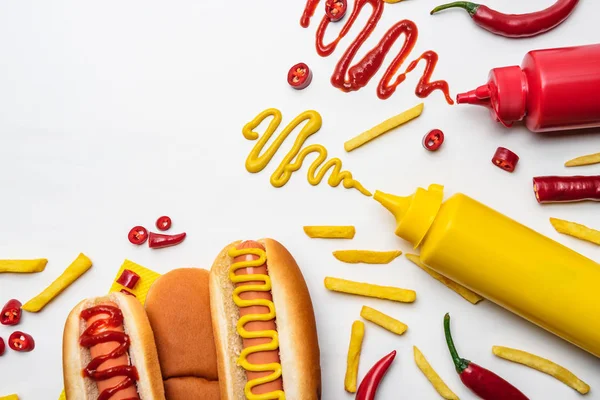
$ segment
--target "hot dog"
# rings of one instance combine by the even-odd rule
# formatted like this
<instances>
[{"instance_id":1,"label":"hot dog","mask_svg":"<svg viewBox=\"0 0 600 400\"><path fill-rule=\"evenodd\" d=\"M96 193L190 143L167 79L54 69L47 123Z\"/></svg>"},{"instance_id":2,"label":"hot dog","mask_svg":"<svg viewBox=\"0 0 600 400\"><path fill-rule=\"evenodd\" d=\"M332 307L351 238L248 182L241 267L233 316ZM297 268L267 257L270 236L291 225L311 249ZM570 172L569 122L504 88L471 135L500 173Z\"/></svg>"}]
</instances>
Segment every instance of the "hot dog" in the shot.
<instances>
[{"instance_id":1,"label":"hot dog","mask_svg":"<svg viewBox=\"0 0 600 400\"><path fill-rule=\"evenodd\" d=\"M222 400L261 399L316 400L321 398L320 358L316 327L311 299L301 272L292 256L281 244L271 239L255 241L236 242L226 247L219 255L211 268L210 279L211 314L215 340Z\"/></svg>"},{"instance_id":2,"label":"hot dog","mask_svg":"<svg viewBox=\"0 0 600 400\"><path fill-rule=\"evenodd\" d=\"M63 371L66 400L164 400L165 396L158 364L158 358L151 327L143 307L136 298L119 293L113 293L107 296L87 299L79 303L70 313L65 324L63 339Z\"/></svg>"}]
</instances>

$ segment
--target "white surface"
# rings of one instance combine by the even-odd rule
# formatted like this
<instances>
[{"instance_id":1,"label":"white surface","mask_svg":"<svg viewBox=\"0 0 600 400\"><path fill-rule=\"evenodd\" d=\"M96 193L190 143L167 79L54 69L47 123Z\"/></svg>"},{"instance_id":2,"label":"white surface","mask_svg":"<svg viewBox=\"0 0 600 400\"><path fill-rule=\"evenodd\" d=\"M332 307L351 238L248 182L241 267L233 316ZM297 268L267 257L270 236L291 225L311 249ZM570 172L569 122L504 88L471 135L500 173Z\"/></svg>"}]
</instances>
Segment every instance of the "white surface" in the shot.
<instances>
[{"instance_id":1,"label":"white surface","mask_svg":"<svg viewBox=\"0 0 600 400\"><path fill-rule=\"evenodd\" d=\"M160 272L183 266L209 267L220 249L234 239L271 236L285 243L302 267L315 303L322 357L323 400L353 398L342 390L350 326L365 303L398 317L411 328L400 338L368 324L359 377L379 358L394 348L400 352L377 398L435 399L439 398L412 361L412 346L417 344L441 376L462 399L474 399L456 375L444 343L441 325L443 313L452 312L455 337L461 354L502 375L534 399L578 399L580 395L552 378L493 357L490 346L497 344L526 349L567 366L593 387L587 399L600 399L600 361L487 301L473 307L401 257L387 266L345 265L331 257L332 250L347 248L411 250L407 244L393 235L393 218L375 202L352 190L307 184L305 166L280 190L270 186L269 177L290 146L287 142L264 172L251 176L243 164L254 143L243 139L240 128L264 108L279 107L286 123L303 110L316 109L323 115L323 128L308 142L324 144L367 187L405 195L432 182L445 184L447 195L461 191L598 261L599 248L555 233L547 219L552 216L600 227L599 204L538 206L530 186L531 176L553 174L600 174L600 165L567 171L562 165L568 158L600 150L600 135L543 137L518 127L508 131L491 121L483 108L448 106L439 91L428 97L422 118L348 155L343 150L343 141L420 101L413 93L419 73L413 73L389 100L381 101L375 95L376 79L361 91L345 95L328 84L334 65L366 19L366 12L332 57L320 58L314 50L314 33L323 11L321 3L309 29L298 26L304 2L112 1L94 2L60 1L3 1L0 14L0 179L0 258L49 258L47 271L34 275L0 277L0 304L15 296L24 302L51 282L82 251L92 259L95 267L38 315L26 314L19 328L36 337L36 351L23 355L9 350L0 359L0 395L16 392L25 400L55 399L61 391L61 334L66 313L83 297L104 294L125 257ZM453 96L485 82L489 68L520 63L527 50L600 42L596 17L600 12L600 2L583 1L567 23L544 36L526 40L507 40L478 29L460 10L430 18L428 12L437 1L417 0L386 6L382 20L360 54L373 46L393 23L406 17L417 22L421 36L409 61L430 48L441 56L434 78L448 80ZM418 292L418 301L412 306L327 293L321 281L328 275L411 288ZM172 232L187 231L189 236L181 246L157 251L130 245L125 235L137 223L151 229L157 217L165 213L174 218ZM358 233L353 241L311 241L301 230L307 224L355 224ZM302 60L315 70L312 85L300 93L289 88L285 80L288 67ZM489 162L500 144L518 153L522 159L515 174L504 173ZM486 0L488 5L516 12L534 11L553 3L549 0L512 1ZM421 136L436 126L446 132L446 143L438 153L428 153L421 146ZM6 339L13 330L0 325L0 336Z\"/></svg>"}]
</instances>

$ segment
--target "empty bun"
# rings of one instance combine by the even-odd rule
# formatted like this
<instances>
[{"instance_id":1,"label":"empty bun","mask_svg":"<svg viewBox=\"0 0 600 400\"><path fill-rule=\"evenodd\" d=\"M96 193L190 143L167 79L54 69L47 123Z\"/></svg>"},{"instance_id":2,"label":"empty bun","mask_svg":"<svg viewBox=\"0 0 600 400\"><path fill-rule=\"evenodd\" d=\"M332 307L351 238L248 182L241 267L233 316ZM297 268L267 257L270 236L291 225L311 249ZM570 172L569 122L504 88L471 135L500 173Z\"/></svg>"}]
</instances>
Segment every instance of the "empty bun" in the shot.
<instances>
[{"instance_id":1,"label":"empty bun","mask_svg":"<svg viewBox=\"0 0 600 400\"><path fill-rule=\"evenodd\" d=\"M294 259L284 246L272 239L258 240L266 249L268 271L272 284L271 293L275 307L284 392L287 400L319 400L321 395L320 354L313 308L309 292L302 274ZM210 290L212 317L219 369L219 378L221 389L221 400L245 400L244 389L247 380L245 370L236 363L242 348L242 338L238 335L236 325L239 318L239 310L233 299L234 284L229 278L229 269L233 259L227 254L230 248L237 245L239 241L231 244L224 248L215 260L210 273Z\"/></svg>"}]
</instances>

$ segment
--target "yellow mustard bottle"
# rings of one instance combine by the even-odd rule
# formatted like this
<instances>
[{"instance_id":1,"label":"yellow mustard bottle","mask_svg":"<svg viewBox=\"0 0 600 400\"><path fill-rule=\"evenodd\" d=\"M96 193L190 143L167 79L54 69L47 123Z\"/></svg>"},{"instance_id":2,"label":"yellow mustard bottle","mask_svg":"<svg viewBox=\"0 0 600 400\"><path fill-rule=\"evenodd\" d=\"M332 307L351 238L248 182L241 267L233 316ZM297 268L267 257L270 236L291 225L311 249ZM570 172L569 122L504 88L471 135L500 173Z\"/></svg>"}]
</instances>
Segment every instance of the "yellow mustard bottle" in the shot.
<instances>
[{"instance_id":1,"label":"yellow mustard bottle","mask_svg":"<svg viewBox=\"0 0 600 400\"><path fill-rule=\"evenodd\" d=\"M520 316L595 355L600 358L600 268L599 264L463 194L455 194L443 203L443 185L430 185L428 190L419 187L414 195L406 197L396 196L377 191L373 197L395 216L397 223L396 234L420 249L421 260L432 269Z\"/></svg>"}]
</instances>

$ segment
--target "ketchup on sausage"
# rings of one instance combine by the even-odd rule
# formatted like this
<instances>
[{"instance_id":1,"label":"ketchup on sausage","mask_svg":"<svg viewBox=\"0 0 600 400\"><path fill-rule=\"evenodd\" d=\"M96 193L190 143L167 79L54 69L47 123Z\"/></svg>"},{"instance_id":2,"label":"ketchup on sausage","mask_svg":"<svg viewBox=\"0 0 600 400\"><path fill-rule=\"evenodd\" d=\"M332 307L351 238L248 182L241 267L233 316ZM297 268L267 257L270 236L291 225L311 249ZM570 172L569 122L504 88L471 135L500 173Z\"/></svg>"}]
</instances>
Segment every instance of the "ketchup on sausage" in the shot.
<instances>
[{"instance_id":1,"label":"ketchup on sausage","mask_svg":"<svg viewBox=\"0 0 600 400\"><path fill-rule=\"evenodd\" d=\"M125 373L122 375L114 376L104 380L95 380L100 394L106 391L106 393L113 393L105 400L132 400L139 399L135 383L123 388L129 382L125 383L125 380L132 379ZM95 344L89 347L92 360L108 355L124 344L117 341L108 341ZM126 351L121 356L106 359L95 369L99 372L107 370L111 368L129 366L130 364L128 354ZM118 324L113 325L108 323L98 328L93 334L96 336L113 332L124 333L124 329L122 321ZM109 313L100 312L94 314L87 319L86 327L89 328L94 322L110 318ZM117 304L107 301L98 305L118 308ZM86 332L80 340L84 340Z\"/></svg>"},{"instance_id":2,"label":"ketchup on sausage","mask_svg":"<svg viewBox=\"0 0 600 400\"><path fill-rule=\"evenodd\" d=\"M273 363L280 363L279 350L272 350L253 353L248 356L248 362L257 365ZM253 394L263 394L279 390L283 390L283 383L281 377L276 380L259 385L253 388ZM252 331L277 330L275 319L269 321L254 321L248 322L245 326L245 330ZM258 267L253 267L241 268L235 272L236 275L255 274L259 274L268 275L268 267L266 263ZM273 301L271 292L244 292L239 295L244 300L267 299L265 300ZM251 306L239 308L240 317L250 314L268 314L269 308L262 306ZM253 338L249 339L243 339L243 347L246 348L271 342L271 338ZM240 243L235 247L239 250L243 249L256 248L265 250L263 245L255 241L245 241ZM269 375L272 371L260 372L246 371L248 381ZM234 258L233 263L259 259L259 257L251 254L239 256ZM265 282L256 282L245 282L236 284L236 286L256 284L262 284Z\"/></svg>"}]
</instances>

